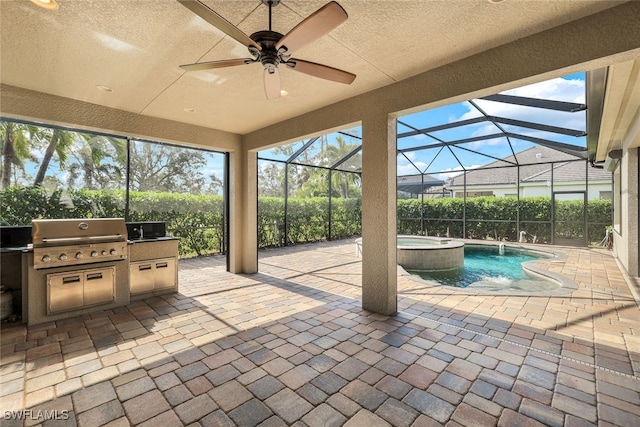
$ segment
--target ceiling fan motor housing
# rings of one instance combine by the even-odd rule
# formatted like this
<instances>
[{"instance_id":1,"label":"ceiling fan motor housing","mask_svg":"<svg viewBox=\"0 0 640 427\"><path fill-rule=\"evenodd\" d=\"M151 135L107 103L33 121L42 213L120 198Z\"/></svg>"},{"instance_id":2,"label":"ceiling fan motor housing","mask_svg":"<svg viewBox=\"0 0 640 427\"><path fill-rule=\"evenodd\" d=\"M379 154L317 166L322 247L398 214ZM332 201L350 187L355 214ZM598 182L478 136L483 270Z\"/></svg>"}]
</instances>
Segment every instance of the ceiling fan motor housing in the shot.
<instances>
[{"instance_id":1,"label":"ceiling fan motor housing","mask_svg":"<svg viewBox=\"0 0 640 427\"><path fill-rule=\"evenodd\" d=\"M274 31L265 30L256 32L250 35L250 38L261 46L261 51L252 46L249 47L249 51L256 59L256 61L260 61L267 70L271 73L273 73L275 69L281 63L289 59L282 54L285 52L282 48L280 53L276 48L276 44L284 35Z\"/></svg>"}]
</instances>

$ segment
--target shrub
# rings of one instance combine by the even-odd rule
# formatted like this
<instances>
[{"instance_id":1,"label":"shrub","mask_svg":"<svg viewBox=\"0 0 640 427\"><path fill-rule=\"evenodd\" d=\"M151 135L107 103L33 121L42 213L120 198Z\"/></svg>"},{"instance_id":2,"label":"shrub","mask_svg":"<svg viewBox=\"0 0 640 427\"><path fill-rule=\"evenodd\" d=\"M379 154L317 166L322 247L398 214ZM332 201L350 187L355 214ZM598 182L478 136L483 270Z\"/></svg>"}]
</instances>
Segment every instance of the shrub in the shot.
<instances>
[{"instance_id":1,"label":"shrub","mask_svg":"<svg viewBox=\"0 0 640 427\"><path fill-rule=\"evenodd\" d=\"M538 243L551 243L551 206L550 199L546 197L526 197L519 200L515 197L486 197L466 198L466 213L463 198L424 199L424 208L421 199L398 199L397 226L398 234L425 234L433 236L444 236L480 239L492 239L504 241L517 241L518 201L520 208L519 212L520 230L526 231L530 242L534 235ZM584 233L581 200L556 201L556 217L564 220L556 222L556 234L568 238L576 238ZM604 226L611 224L612 200L597 199L588 202L588 222L587 237L589 243L597 243L604 235ZM463 220L466 216L466 235L463 235ZM424 213L424 229L421 221L421 213Z\"/></svg>"},{"instance_id":2,"label":"shrub","mask_svg":"<svg viewBox=\"0 0 640 427\"><path fill-rule=\"evenodd\" d=\"M398 199L397 204L397 233L402 234L460 237L517 241L518 200L514 197L477 197L466 200L466 235L463 234L465 213L464 199L458 198L425 199L423 204L420 199ZM286 237L284 217L285 211L284 199L277 197L258 197L258 244L261 248L357 236L361 234L361 199L332 197L331 204L331 229L329 229L329 198L288 198ZM130 192L129 221L166 221L169 234L180 238L179 251L181 256L201 255L224 252L224 205L222 196L143 192ZM34 218L124 217L125 193L120 190L94 190L56 191L50 194L39 188L12 187L0 192L0 211L3 224L14 225L30 224ZM520 229L535 237L539 243L549 243L551 239L551 208L549 199L542 197L520 198ZM556 212L565 222L556 224L556 231L569 238L583 234L582 201L557 201ZM588 242L598 242L604 235L605 227L611 224L611 200L591 200L588 205Z\"/></svg>"},{"instance_id":3,"label":"shrub","mask_svg":"<svg viewBox=\"0 0 640 427\"><path fill-rule=\"evenodd\" d=\"M150 221L166 221L169 234L180 238L179 245L179 255L186 256L219 253L224 251L223 200L221 196L209 196L146 192L131 192L130 197L130 222ZM121 190L81 190L67 191L57 190L50 195L40 188L30 188L12 187L0 192L0 208L3 223L11 225L21 225L30 224L33 219L124 217L125 205L125 193Z\"/></svg>"}]
</instances>

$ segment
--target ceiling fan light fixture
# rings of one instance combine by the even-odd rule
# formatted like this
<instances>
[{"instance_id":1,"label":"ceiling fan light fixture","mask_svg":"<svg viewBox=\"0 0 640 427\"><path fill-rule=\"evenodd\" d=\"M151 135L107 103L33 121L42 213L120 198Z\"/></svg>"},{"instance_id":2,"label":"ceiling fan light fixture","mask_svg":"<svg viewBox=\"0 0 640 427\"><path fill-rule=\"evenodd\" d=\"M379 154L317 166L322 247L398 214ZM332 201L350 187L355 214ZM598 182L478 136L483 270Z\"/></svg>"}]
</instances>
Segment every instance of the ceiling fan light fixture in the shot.
<instances>
[{"instance_id":1,"label":"ceiling fan light fixture","mask_svg":"<svg viewBox=\"0 0 640 427\"><path fill-rule=\"evenodd\" d=\"M40 7L45 9L52 10L58 9L59 6L56 0L31 0L33 3Z\"/></svg>"}]
</instances>

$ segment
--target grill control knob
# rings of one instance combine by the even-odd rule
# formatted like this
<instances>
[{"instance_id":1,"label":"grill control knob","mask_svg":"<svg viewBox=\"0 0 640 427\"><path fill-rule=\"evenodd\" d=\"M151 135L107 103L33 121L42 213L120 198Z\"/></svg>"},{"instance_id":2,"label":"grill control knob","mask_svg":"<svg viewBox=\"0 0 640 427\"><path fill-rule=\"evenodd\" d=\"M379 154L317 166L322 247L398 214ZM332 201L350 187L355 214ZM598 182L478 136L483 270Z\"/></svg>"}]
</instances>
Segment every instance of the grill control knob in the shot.
<instances>
[{"instance_id":1,"label":"grill control knob","mask_svg":"<svg viewBox=\"0 0 640 427\"><path fill-rule=\"evenodd\" d=\"M96 251L92 251L90 255L92 256L90 257L96 257L100 254Z\"/></svg>"},{"instance_id":2,"label":"grill control knob","mask_svg":"<svg viewBox=\"0 0 640 427\"><path fill-rule=\"evenodd\" d=\"M82 259L84 256L82 252L77 252L75 256L76 259Z\"/></svg>"},{"instance_id":3,"label":"grill control knob","mask_svg":"<svg viewBox=\"0 0 640 427\"><path fill-rule=\"evenodd\" d=\"M59 255L58 259L61 261L64 261L68 259L67 255L63 253L64 254Z\"/></svg>"},{"instance_id":4,"label":"grill control knob","mask_svg":"<svg viewBox=\"0 0 640 427\"><path fill-rule=\"evenodd\" d=\"M104 256L108 255L108 252L106 250L102 250L101 255Z\"/></svg>"},{"instance_id":5,"label":"grill control knob","mask_svg":"<svg viewBox=\"0 0 640 427\"><path fill-rule=\"evenodd\" d=\"M114 249L111 249L110 251L110 255L116 255L117 253L118 252Z\"/></svg>"},{"instance_id":6,"label":"grill control knob","mask_svg":"<svg viewBox=\"0 0 640 427\"><path fill-rule=\"evenodd\" d=\"M44 255L41 259L42 262L50 262L51 259L50 256L46 255Z\"/></svg>"}]
</instances>

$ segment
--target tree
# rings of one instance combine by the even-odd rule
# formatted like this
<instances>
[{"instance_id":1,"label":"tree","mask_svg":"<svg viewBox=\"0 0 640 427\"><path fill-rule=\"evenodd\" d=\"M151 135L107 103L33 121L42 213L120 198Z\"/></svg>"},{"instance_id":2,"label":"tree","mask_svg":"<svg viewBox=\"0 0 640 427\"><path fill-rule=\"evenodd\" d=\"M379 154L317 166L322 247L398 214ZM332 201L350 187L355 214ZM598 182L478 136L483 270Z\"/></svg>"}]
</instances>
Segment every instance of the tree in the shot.
<instances>
[{"instance_id":1,"label":"tree","mask_svg":"<svg viewBox=\"0 0 640 427\"><path fill-rule=\"evenodd\" d=\"M208 188L208 193L213 194L218 194L223 190L224 186L223 180L219 178L213 173L212 172L209 176L210 181L207 188Z\"/></svg>"},{"instance_id":2,"label":"tree","mask_svg":"<svg viewBox=\"0 0 640 427\"><path fill-rule=\"evenodd\" d=\"M258 170L259 196L283 197L284 193L284 179L285 177L284 173L285 167L280 167L274 162L270 162L266 164L259 164Z\"/></svg>"},{"instance_id":3,"label":"tree","mask_svg":"<svg viewBox=\"0 0 640 427\"><path fill-rule=\"evenodd\" d=\"M314 171L305 181L300 183L300 188L295 192L296 197L303 197L307 198L314 197L326 197L329 191L328 180L328 171L325 169L314 169Z\"/></svg>"},{"instance_id":4,"label":"tree","mask_svg":"<svg viewBox=\"0 0 640 427\"><path fill-rule=\"evenodd\" d=\"M300 154L286 167L277 167L274 162L259 168L260 195L267 196L283 196L284 192L285 168L288 172L288 186L289 194L298 197L309 197L326 196L329 191L327 167L332 167L337 164L347 156L351 155L350 163L361 164L361 154L352 152L360 147L360 143L348 143L342 135L335 135L335 143L329 143L325 134ZM348 172L349 169L332 169L332 197L352 197L360 194L359 188L361 179L358 173ZM293 145L289 144L272 150L273 154L283 154L291 156L293 152ZM360 171L357 167L354 172ZM324 166L319 168L313 166Z\"/></svg>"},{"instance_id":5,"label":"tree","mask_svg":"<svg viewBox=\"0 0 640 427\"><path fill-rule=\"evenodd\" d=\"M38 136L41 137L45 134L49 134L49 141L42 160L38 169L33 185L36 187L41 185L44 179L54 153L57 154L59 162L60 168L63 168L68 156L68 152L74 140L76 133L59 129L55 129L39 128Z\"/></svg>"},{"instance_id":6,"label":"tree","mask_svg":"<svg viewBox=\"0 0 640 427\"><path fill-rule=\"evenodd\" d=\"M359 174L335 169L332 172L332 195L345 198L360 193L359 189L361 178ZM349 144L340 134L335 138L336 144L326 146L325 155L329 166L335 165L349 155L361 145L357 144ZM361 164L361 151L350 157L351 161L356 160Z\"/></svg>"},{"instance_id":7,"label":"tree","mask_svg":"<svg viewBox=\"0 0 640 427\"><path fill-rule=\"evenodd\" d=\"M11 173L13 167L19 168L24 171L24 160L30 158L29 147L30 140L28 136L32 126L6 121L2 121L0 129L3 161L2 162L2 172L1 189L5 189L11 186Z\"/></svg>"},{"instance_id":8,"label":"tree","mask_svg":"<svg viewBox=\"0 0 640 427\"><path fill-rule=\"evenodd\" d=\"M207 188L207 180L202 172L197 170L207 164L204 154L199 151L171 146L141 142L137 142L131 146L130 169L130 188L134 191L151 191L198 194L202 193L202 190Z\"/></svg>"},{"instance_id":9,"label":"tree","mask_svg":"<svg viewBox=\"0 0 640 427\"><path fill-rule=\"evenodd\" d=\"M69 167L69 186L75 186L75 181L82 177L84 189L98 189L121 188L124 184L124 179L126 167L127 151L126 140L118 138L99 135L79 134L74 145L72 152L77 161Z\"/></svg>"}]
</instances>

